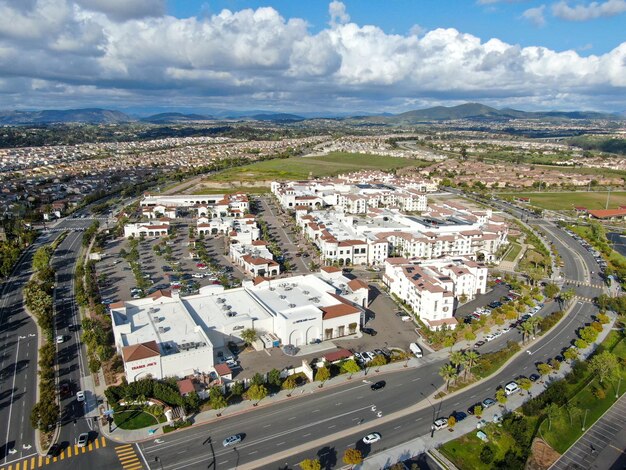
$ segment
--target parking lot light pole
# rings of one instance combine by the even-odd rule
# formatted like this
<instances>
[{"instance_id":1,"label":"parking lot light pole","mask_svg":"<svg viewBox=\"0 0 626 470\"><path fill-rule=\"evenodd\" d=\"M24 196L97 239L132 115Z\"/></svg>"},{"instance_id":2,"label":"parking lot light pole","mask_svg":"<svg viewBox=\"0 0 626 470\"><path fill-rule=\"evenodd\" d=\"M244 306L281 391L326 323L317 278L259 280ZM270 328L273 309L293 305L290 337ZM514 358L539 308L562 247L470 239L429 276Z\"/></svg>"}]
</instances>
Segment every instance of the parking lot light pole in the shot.
<instances>
[{"instance_id":1,"label":"parking lot light pole","mask_svg":"<svg viewBox=\"0 0 626 470\"><path fill-rule=\"evenodd\" d=\"M615 395L616 400L619 396L619 392L621 384L622 378L623 377L620 377L618 383Z\"/></svg>"},{"instance_id":2,"label":"parking lot light pole","mask_svg":"<svg viewBox=\"0 0 626 470\"><path fill-rule=\"evenodd\" d=\"M585 431L586 424L586 420L588 411L588 409L586 409L585 412L582 428L582 431Z\"/></svg>"}]
</instances>

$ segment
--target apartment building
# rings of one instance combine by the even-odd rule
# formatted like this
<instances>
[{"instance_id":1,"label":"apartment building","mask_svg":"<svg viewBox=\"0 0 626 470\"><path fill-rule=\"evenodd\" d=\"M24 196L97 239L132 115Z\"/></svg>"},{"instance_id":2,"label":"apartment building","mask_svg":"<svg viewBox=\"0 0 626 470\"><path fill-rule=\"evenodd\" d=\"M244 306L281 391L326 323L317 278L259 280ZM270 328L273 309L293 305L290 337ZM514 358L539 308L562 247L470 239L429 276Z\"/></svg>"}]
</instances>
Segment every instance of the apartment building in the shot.
<instances>
[{"instance_id":1,"label":"apartment building","mask_svg":"<svg viewBox=\"0 0 626 470\"><path fill-rule=\"evenodd\" d=\"M458 323L454 316L456 302L462 296L472 300L477 294L486 293L487 269L484 265L465 258L446 258L421 262L411 261L405 258L398 257L386 259L383 281L389 288L390 292L408 305L416 316L431 330L436 330L444 327L454 329Z\"/></svg>"}]
</instances>

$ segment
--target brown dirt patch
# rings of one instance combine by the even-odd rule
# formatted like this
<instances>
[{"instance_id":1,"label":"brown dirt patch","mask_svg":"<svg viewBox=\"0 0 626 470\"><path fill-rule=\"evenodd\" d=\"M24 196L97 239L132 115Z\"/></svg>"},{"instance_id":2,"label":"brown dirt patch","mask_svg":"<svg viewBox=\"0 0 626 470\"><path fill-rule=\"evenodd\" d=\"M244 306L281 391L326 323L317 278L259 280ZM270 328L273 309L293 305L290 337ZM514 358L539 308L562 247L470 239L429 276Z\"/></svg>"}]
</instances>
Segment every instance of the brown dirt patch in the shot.
<instances>
[{"instance_id":1,"label":"brown dirt patch","mask_svg":"<svg viewBox=\"0 0 626 470\"><path fill-rule=\"evenodd\" d=\"M531 447L531 454L526 464L526 470L547 470L553 463L557 461L560 456L561 455L552 448L541 438L535 438Z\"/></svg>"}]
</instances>

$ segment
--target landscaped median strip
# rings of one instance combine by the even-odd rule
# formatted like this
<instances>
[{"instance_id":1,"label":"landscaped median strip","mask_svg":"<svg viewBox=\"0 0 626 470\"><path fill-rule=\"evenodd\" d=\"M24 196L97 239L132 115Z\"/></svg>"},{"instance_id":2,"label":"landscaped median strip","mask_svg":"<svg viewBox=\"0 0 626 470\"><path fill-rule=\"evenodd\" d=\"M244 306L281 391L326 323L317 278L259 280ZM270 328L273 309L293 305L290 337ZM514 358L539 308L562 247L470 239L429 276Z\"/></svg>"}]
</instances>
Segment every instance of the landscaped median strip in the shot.
<instances>
[{"instance_id":1,"label":"landscaped median strip","mask_svg":"<svg viewBox=\"0 0 626 470\"><path fill-rule=\"evenodd\" d=\"M353 434L358 431L364 432L407 415L418 412L431 406L427 400L436 400L435 397L443 390L445 384L425 399L403 410L391 413L368 423L364 423L358 426L335 433L301 445L282 452L276 453L271 456L246 464L239 465L241 470L252 469L275 462L287 459L293 455L324 445L330 442ZM497 371L463 388L444 396L443 399L448 399L477 386L498 372ZM522 354L526 353L529 347L535 344L543 338L543 336L536 340L526 344L524 348L515 354L497 370L502 370ZM552 331L566 318L567 318L576 304L576 299L571 302L562 318L553 326Z\"/></svg>"}]
</instances>

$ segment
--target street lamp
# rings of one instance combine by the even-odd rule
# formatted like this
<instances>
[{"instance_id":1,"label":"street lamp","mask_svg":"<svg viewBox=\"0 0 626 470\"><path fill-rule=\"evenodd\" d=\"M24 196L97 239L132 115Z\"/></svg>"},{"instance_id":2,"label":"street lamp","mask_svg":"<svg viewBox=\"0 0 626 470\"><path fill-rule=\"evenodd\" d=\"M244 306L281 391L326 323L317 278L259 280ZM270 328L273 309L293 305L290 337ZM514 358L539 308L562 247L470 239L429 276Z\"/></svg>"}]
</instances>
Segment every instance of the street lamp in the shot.
<instances>
[{"instance_id":1,"label":"street lamp","mask_svg":"<svg viewBox=\"0 0 626 470\"><path fill-rule=\"evenodd\" d=\"M582 431L585 431L586 422L587 412L588 414L588 409L586 409L585 412L582 428Z\"/></svg>"},{"instance_id":2,"label":"street lamp","mask_svg":"<svg viewBox=\"0 0 626 470\"><path fill-rule=\"evenodd\" d=\"M616 388L615 398L617 399L619 396L619 390L621 385L622 377L620 377L618 383L617 390Z\"/></svg>"}]
</instances>

